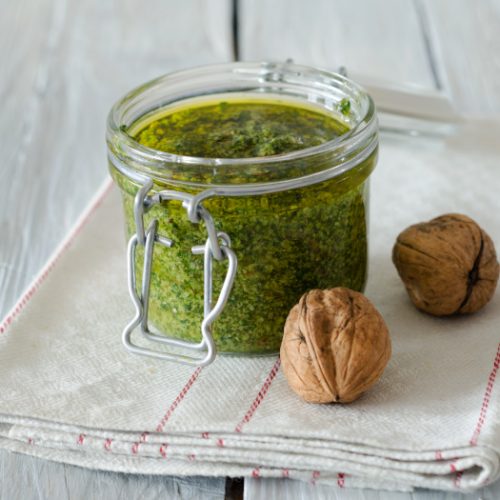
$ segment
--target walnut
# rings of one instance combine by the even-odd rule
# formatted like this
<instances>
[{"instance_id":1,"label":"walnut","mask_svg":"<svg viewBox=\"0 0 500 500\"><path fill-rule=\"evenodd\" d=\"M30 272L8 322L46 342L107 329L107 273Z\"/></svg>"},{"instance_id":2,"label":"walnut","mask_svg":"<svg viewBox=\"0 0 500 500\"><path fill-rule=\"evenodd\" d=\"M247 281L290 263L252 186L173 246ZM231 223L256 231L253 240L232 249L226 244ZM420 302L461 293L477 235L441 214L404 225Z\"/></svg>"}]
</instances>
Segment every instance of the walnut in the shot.
<instances>
[{"instance_id":1,"label":"walnut","mask_svg":"<svg viewBox=\"0 0 500 500\"><path fill-rule=\"evenodd\" d=\"M459 214L446 214L424 223L412 225L399 234L393 249L393 261L411 299L417 308L433 315L442 316L456 314L472 313L482 308L493 296L499 276L499 267L493 242L486 232L475 222L467 216Z\"/></svg>"},{"instance_id":2,"label":"walnut","mask_svg":"<svg viewBox=\"0 0 500 500\"><path fill-rule=\"evenodd\" d=\"M356 399L379 379L391 355L391 343L387 327L381 315L363 294L344 288L335 288L326 290L312 290L304 294L298 303L291 310L286 321L280 353L283 371L291 388L306 401L314 403L347 403Z\"/></svg>"}]
</instances>

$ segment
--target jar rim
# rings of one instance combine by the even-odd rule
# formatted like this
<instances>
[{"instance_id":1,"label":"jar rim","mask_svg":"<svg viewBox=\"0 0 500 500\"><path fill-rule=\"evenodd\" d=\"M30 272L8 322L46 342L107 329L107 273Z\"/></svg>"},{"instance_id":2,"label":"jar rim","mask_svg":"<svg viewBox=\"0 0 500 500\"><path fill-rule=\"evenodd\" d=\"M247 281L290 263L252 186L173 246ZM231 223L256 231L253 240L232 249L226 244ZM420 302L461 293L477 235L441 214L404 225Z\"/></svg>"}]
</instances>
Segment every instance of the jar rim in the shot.
<instances>
[{"instance_id":1,"label":"jar rim","mask_svg":"<svg viewBox=\"0 0 500 500\"><path fill-rule=\"evenodd\" d=\"M232 184L231 180L226 178L222 183L213 178L211 183L190 182L188 178L181 180L172 175L167 166L219 169L223 176L227 178L228 170L233 169L241 171L241 167L268 168L277 164L284 165L311 158L319 160L336 152L349 160L328 167L328 178L339 175L354 166L372 153L378 145L378 125L375 107L372 99L363 87L343 75L330 71L288 62L283 63L269 62L235 62L205 65L168 73L133 89L115 103L108 114L106 135L110 161L125 174L138 180L150 176L175 183L197 186ZM202 88L195 90L188 85L185 95L160 104L156 104L138 114L136 109L144 96L158 94L157 99L165 98L170 87L178 87L198 79L208 81L211 85L218 74L222 82L224 77L233 79L228 85L237 83L239 87L245 79L265 88L269 87L271 91L261 95L287 96L278 91L281 84L290 84L314 92L325 95L332 91L341 92L360 108L347 132L319 145L274 155L244 158L209 158L181 155L158 150L145 146L132 137L127 131L134 122L151 111L190 97L205 95L210 96L210 92L204 94ZM321 178L326 176L320 160L317 173L322 173ZM130 122L124 123L128 112ZM272 183L286 178L268 180ZM303 102L316 103L307 99ZM268 181L259 179L260 183Z\"/></svg>"}]
</instances>

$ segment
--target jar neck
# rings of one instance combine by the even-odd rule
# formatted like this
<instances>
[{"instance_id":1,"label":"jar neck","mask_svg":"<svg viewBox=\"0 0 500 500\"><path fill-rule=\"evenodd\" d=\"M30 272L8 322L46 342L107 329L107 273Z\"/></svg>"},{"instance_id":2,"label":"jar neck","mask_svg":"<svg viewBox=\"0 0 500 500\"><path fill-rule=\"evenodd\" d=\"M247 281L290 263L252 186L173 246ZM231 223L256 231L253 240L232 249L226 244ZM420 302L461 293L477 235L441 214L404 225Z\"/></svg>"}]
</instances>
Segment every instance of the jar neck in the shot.
<instances>
[{"instance_id":1,"label":"jar neck","mask_svg":"<svg viewBox=\"0 0 500 500\"><path fill-rule=\"evenodd\" d=\"M135 182L141 183L148 177L162 184L166 183L180 188L209 189L237 195L266 193L302 187L346 174L361 164L376 150L378 143L378 126L373 101L358 85L339 75L293 64L249 63L232 63L224 65L201 67L164 76L129 93L113 107L108 118L107 140L110 162L119 172ZM349 132L318 146L278 155L255 158L233 159L202 158L176 155L148 148L138 142L126 132L140 118L164 107L197 96L214 96L223 92L236 92L241 95L258 93L271 98L290 99L316 105L330 112L336 111L347 98L350 104L348 115L339 115L349 128Z\"/></svg>"}]
</instances>

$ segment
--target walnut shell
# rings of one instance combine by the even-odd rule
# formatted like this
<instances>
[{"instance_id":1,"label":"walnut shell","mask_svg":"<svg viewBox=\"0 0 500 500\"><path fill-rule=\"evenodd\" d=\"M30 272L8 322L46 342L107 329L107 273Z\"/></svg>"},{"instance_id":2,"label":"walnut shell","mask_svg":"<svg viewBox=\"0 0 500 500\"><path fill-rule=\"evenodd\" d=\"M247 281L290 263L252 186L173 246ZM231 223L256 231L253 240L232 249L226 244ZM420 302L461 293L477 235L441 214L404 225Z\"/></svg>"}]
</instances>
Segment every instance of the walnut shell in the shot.
<instances>
[{"instance_id":1,"label":"walnut shell","mask_svg":"<svg viewBox=\"0 0 500 500\"><path fill-rule=\"evenodd\" d=\"M393 261L411 299L417 308L430 314L440 316L469 313L477 311L490 301L495 291L499 275L499 267L493 242L486 232L474 221L465 215L457 214L446 214L424 223L412 225L399 234L393 249Z\"/></svg>"},{"instance_id":2,"label":"walnut shell","mask_svg":"<svg viewBox=\"0 0 500 500\"><path fill-rule=\"evenodd\" d=\"M316 403L345 403L354 401L379 379L391 355L391 343L387 327L381 315L363 294L344 288L335 288L326 290L312 290L304 294L298 303L291 310L286 321L280 353L283 371L291 388L306 401Z\"/></svg>"}]
</instances>

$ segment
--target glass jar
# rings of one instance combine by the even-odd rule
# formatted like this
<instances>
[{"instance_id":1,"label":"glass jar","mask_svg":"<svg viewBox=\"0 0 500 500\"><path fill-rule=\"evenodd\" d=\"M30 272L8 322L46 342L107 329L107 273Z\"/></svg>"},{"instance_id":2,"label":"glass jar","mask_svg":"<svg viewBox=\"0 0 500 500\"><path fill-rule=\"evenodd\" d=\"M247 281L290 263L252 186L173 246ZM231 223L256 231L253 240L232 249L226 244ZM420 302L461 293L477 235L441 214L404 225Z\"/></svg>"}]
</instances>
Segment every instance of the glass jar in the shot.
<instances>
[{"instance_id":1,"label":"glass jar","mask_svg":"<svg viewBox=\"0 0 500 500\"><path fill-rule=\"evenodd\" d=\"M129 288L137 311L136 316L123 333L125 345L134 352L196 364L207 364L213 360L215 349L223 353L257 354L274 353L279 350L285 320L290 309L307 289L342 286L361 291L364 287L367 271L368 178L375 166L378 146L378 126L373 102L361 87L341 75L290 63L232 63L201 67L169 74L135 89L114 105L108 117L107 140L110 171L122 194L129 244ZM132 138L136 129L169 106L236 95L242 97L277 100L321 108L350 127L348 132L318 146L273 156L239 159L221 159L181 156L147 148ZM169 350L153 350L131 342L131 334L137 326L148 339L168 344ZM175 352L176 347L195 349L199 355Z\"/></svg>"}]
</instances>

